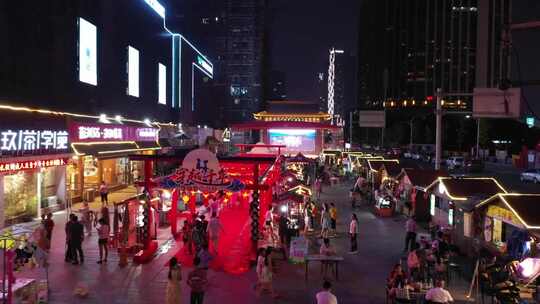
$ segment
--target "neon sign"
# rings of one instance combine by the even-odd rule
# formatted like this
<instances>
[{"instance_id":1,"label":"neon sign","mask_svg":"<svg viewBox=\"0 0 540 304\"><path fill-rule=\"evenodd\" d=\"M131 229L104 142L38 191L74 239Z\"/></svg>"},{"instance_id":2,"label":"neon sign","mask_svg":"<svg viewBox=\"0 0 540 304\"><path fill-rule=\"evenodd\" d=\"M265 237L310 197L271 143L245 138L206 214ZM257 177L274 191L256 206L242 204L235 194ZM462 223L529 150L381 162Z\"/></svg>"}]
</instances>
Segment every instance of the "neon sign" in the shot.
<instances>
[{"instance_id":1,"label":"neon sign","mask_svg":"<svg viewBox=\"0 0 540 304\"><path fill-rule=\"evenodd\" d=\"M159 134L159 128L129 126L125 125L106 124L74 122L70 124L69 129L71 138L71 142L104 142L127 141L139 141L143 142L156 141Z\"/></svg>"},{"instance_id":2,"label":"neon sign","mask_svg":"<svg viewBox=\"0 0 540 304\"><path fill-rule=\"evenodd\" d=\"M6 130L0 132L0 150L13 152L24 151L51 150L59 151L68 149L68 132L64 130L59 131L47 130Z\"/></svg>"},{"instance_id":3,"label":"neon sign","mask_svg":"<svg viewBox=\"0 0 540 304\"><path fill-rule=\"evenodd\" d=\"M123 135L122 128L110 128L94 127L90 127L80 126L78 129L78 136L80 140L93 139L102 139L107 140L112 139L123 140Z\"/></svg>"},{"instance_id":4,"label":"neon sign","mask_svg":"<svg viewBox=\"0 0 540 304\"><path fill-rule=\"evenodd\" d=\"M38 160L17 161L11 162L0 162L0 173L8 172L12 171L29 170L40 168L44 168L58 166L62 166L67 164L68 160L67 158L54 158L56 159Z\"/></svg>"}]
</instances>

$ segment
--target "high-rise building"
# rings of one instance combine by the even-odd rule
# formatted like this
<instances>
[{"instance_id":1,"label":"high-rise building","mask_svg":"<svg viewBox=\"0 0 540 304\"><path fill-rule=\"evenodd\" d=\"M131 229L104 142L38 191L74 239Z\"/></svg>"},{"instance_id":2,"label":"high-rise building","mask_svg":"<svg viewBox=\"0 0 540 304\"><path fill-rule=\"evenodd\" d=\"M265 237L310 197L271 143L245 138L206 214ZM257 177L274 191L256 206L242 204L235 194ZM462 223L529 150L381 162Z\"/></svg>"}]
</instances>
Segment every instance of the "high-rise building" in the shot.
<instances>
[{"instance_id":1,"label":"high-rise building","mask_svg":"<svg viewBox=\"0 0 540 304\"><path fill-rule=\"evenodd\" d=\"M434 106L433 97L437 88L441 88L445 94L457 93L446 98L445 106L463 109L471 108L472 97L459 96L459 93L472 93L475 81L476 37L478 10L476 0L441 0L435 1L427 0L403 1L384 0L380 1L365 1L361 9L359 57L366 89L362 93L364 105L382 106L386 100L386 105L391 107L404 106Z\"/></svg>"},{"instance_id":2,"label":"high-rise building","mask_svg":"<svg viewBox=\"0 0 540 304\"><path fill-rule=\"evenodd\" d=\"M266 87L265 100L268 101L272 100L273 101L279 101L286 100L287 96L286 77L284 72L280 71L274 71L276 70L270 72L268 78Z\"/></svg>"},{"instance_id":3,"label":"high-rise building","mask_svg":"<svg viewBox=\"0 0 540 304\"><path fill-rule=\"evenodd\" d=\"M178 21L180 27L188 27L193 36L188 37L208 49L214 65L214 80L211 84L215 103L213 108L218 110L217 122L224 124L253 119L252 113L259 111L264 99L263 81L264 43L264 32L266 0L208 0L204 1L186 1L179 5L174 7ZM190 12L184 15L180 12Z\"/></svg>"},{"instance_id":4,"label":"high-rise building","mask_svg":"<svg viewBox=\"0 0 540 304\"><path fill-rule=\"evenodd\" d=\"M328 91L327 72L320 72L316 74L315 83L316 91L318 95L318 97L319 111L321 112L328 113L328 106L327 101L328 95Z\"/></svg>"},{"instance_id":5,"label":"high-rise building","mask_svg":"<svg viewBox=\"0 0 540 304\"><path fill-rule=\"evenodd\" d=\"M170 31L166 25L168 11L159 1L127 0L109 1L59 0L52 3L25 1L19 3L3 1L0 5L0 35L5 38L0 52L0 96L3 102L12 105L94 115L104 114L136 119L146 118L159 121L196 123L191 110L199 106L190 96L197 96L196 84L202 80L201 74L211 78L212 64L203 53L183 36Z\"/></svg>"}]
</instances>

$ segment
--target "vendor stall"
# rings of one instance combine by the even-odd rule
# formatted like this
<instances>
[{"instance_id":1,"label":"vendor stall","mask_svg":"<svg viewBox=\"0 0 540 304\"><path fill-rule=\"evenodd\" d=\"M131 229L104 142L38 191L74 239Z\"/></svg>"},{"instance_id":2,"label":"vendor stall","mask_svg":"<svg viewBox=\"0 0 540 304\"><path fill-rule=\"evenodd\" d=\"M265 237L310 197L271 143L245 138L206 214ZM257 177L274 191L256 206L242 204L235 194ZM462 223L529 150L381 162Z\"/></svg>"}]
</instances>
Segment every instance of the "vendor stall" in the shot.
<instances>
[{"instance_id":1,"label":"vendor stall","mask_svg":"<svg viewBox=\"0 0 540 304\"><path fill-rule=\"evenodd\" d=\"M421 221L428 222L430 219L430 209L429 198L426 194L426 188L440 177L448 177L447 173L440 170L404 168L396 178L399 184L398 187L398 196L403 206L402 213L416 217L416 221Z\"/></svg>"},{"instance_id":2,"label":"vendor stall","mask_svg":"<svg viewBox=\"0 0 540 304\"><path fill-rule=\"evenodd\" d=\"M473 235L482 246L497 255L504 255L508 256L514 260L521 260L526 257L535 256L538 254L538 243L540 235L540 194L499 193L491 197L476 205L474 211L479 222L474 223L472 231Z\"/></svg>"},{"instance_id":3,"label":"vendor stall","mask_svg":"<svg viewBox=\"0 0 540 304\"><path fill-rule=\"evenodd\" d=\"M426 188L426 192L429 197L430 207L430 212L433 224L448 232L452 239L452 243L464 253L473 255L474 252L471 228L473 224L479 221L475 216L472 211L476 205L493 195L500 193L507 193L505 189L493 178L470 177L464 178L440 177Z\"/></svg>"}]
</instances>

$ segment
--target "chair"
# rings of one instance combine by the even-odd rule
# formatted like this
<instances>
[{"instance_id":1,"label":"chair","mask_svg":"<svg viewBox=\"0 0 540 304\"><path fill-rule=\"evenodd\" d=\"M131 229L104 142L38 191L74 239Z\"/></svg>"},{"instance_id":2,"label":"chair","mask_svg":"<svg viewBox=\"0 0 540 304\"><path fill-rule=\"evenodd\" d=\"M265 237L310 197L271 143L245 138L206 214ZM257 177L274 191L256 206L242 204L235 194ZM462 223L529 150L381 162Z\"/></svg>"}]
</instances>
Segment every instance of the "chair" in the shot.
<instances>
[{"instance_id":1,"label":"chair","mask_svg":"<svg viewBox=\"0 0 540 304\"><path fill-rule=\"evenodd\" d=\"M393 302L402 304L401 303L405 304L414 303L416 302L416 300L411 298L410 292L408 288L397 288L396 290L395 301Z\"/></svg>"},{"instance_id":2,"label":"chair","mask_svg":"<svg viewBox=\"0 0 540 304\"><path fill-rule=\"evenodd\" d=\"M450 282L454 280L454 278L457 279L460 273L460 265L456 263L452 262L449 262L447 265L447 271L448 285L450 285Z\"/></svg>"}]
</instances>

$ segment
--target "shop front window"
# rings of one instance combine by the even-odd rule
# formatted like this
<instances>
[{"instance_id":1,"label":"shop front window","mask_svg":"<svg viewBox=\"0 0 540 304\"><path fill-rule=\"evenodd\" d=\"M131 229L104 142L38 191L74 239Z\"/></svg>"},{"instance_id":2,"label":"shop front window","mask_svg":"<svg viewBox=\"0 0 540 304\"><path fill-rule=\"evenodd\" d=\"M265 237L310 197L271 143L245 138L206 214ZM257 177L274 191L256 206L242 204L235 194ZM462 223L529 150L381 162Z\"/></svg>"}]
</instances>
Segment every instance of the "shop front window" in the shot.
<instances>
[{"instance_id":1,"label":"shop front window","mask_svg":"<svg viewBox=\"0 0 540 304\"><path fill-rule=\"evenodd\" d=\"M26 172L22 171L16 174L4 176L4 206L5 224L6 226L22 222L30 221L38 215L37 209L38 205L37 173L30 171Z\"/></svg>"},{"instance_id":2,"label":"shop front window","mask_svg":"<svg viewBox=\"0 0 540 304\"><path fill-rule=\"evenodd\" d=\"M77 162L72 163L66 167L66 187L70 193L71 198L81 196L80 189L81 178L80 176L79 167Z\"/></svg>"},{"instance_id":3,"label":"shop front window","mask_svg":"<svg viewBox=\"0 0 540 304\"><path fill-rule=\"evenodd\" d=\"M144 180L144 161L130 161L131 174L131 182L136 182Z\"/></svg>"},{"instance_id":4,"label":"shop front window","mask_svg":"<svg viewBox=\"0 0 540 304\"><path fill-rule=\"evenodd\" d=\"M39 189L40 190L41 208L48 208L56 206L65 202L65 172L64 167L51 167L41 171L39 180L40 184Z\"/></svg>"},{"instance_id":5,"label":"shop front window","mask_svg":"<svg viewBox=\"0 0 540 304\"><path fill-rule=\"evenodd\" d=\"M123 157L125 158L121 158L117 159L116 166L116 176L117 184L125 184L123 185L129 184L129 163L128 158Z\"/></svg>"}]
</instances>

